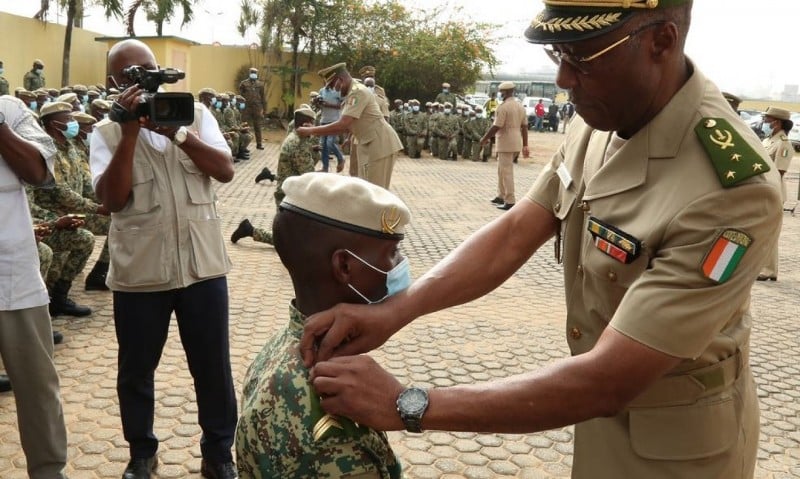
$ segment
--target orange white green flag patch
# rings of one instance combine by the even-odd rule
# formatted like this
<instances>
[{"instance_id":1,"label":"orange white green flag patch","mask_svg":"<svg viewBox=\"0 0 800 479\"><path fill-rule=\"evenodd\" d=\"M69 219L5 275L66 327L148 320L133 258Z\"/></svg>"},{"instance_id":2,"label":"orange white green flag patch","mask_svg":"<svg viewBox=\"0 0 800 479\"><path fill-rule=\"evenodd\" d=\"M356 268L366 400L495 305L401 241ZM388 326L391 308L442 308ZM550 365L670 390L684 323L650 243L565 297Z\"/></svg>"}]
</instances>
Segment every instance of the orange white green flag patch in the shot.
<instances>
[{"instance_id":1,"label":"orange white green flag patch","mask_svg":"<svg viewBox=\"0 0 800 479\"><path fill-rule=\"evenodd\" d=\"M723 231L714 243L711 249L706 256L702 266L703 274L708 278L718 283L724 283L729 279L739 264L747 249L752 244L752 238L745 233L735 230L729 229Z\"/></svg>"}]
</instances>

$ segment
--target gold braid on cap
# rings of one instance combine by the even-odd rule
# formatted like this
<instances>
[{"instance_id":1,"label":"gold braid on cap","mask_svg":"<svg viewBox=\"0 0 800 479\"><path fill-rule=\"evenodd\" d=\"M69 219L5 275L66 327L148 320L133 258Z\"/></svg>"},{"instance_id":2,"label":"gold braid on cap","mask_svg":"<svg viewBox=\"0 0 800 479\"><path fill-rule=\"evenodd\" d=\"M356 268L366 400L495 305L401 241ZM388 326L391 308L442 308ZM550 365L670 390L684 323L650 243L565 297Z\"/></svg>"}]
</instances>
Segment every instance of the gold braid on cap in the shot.
<instances>
[{"instance_id":1,"label":"gold braid on cap","mask_svg":"<svg viewBox=\"0 0 800 479\"><path fill-rule=\"evenodd\" d=\"M543 13L532 20L531 27L535 29L549 30L551 32L559 32L563 30L588 31L600 29L617 23L620 19L622 13L609 13L605 14L599 14L591 16L565 17L555 17L550 19L545 22L542 21Z\"/></svg>"},{"instance_id":2,"label":"gold braid on cap","mask_svg":"<svg viewBox=\"0 0 800 479\"><path fill-rule=\"evenodd\" d=\"M588 7L613 8L649 8L647 9L657 8L660 0L586 0L580 1L558 0L544 0L544 5L549 6Z\"/></svg>"},{"instance_id":3,"label":"gold braid on cap","mask_svg":"<svg viewBox=\"0 0 800 479\"><path fill-rule=\"evenodd\" d=\"M392 207L392 208L388 210L384 210L381 215L381 220L382 232L386 234L393 234L395 233L394 229L397 227L401 220L400 215L396 207Z\"/></svg>"}]
</instances>

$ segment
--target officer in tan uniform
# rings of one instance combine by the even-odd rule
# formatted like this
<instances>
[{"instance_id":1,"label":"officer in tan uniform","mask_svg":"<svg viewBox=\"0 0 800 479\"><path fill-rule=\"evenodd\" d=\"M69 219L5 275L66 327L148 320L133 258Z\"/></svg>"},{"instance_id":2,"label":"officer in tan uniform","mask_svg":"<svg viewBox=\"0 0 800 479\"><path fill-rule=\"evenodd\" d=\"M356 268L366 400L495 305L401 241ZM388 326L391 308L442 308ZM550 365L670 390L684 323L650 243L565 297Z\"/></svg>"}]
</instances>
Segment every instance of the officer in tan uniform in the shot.
<instances>
[{"instance_id":1,"label":"officer in tan uniform","mask_svg":"<svg viewBox=\"0 0 800 479\"><path fill-rule=\"evenodd\" d=\"M352 78L346 68L346 63L340 63L319 71L319 74L331 88L339 90L345 97L341 117L335 122L322 126L297 128L297 133L302 136L321 136L334 135L349 131L356 144L358 160L358 176L373 183L388 189L397 152L402 149L402 144L397 134L388 123L382 113L377 102L377 96Z\"/></svg>"},{"instance_id":2,"label":"officer in tan uniform","mask_svg":"<svg viewBox=\"0 0 800 479\"><path fill-rule=\"evenodd\" d=\"M359 71L359 75L365 85L368 83L368 79L372 79L374 83L374 93L378 98L378 102L382 115L388 120L390 112L389 111L389 102L384 88L376 83L375 80L376 70L374 66L364 66Z\"/></svg>"},{"instance_id":3,"label":"officer in tan uniform","mask_svg":"<svg viewBox=\"0 0 800 479\"><path fill-rule=\"evenodd\" d=\"M770 126L771 134L762 142L781 178L781 192L782 204L787 198L786 186L783 180L784 175L789 168L794 152L792 145L786 133L792 130L793 125L789 111L782 108L770 106L764 114L764 124ZM761 273L757 278L758 281L777 281L779 254L777 242L770 254L769 258Z\"/></svg>"},{"instance_id":4,"label":"officer in tan uniform","mask_svg":"<svg viewBox=\"0 0 800 479\"><path fill-rule=\"evenodd\" d=\"M547 45L558 66L557 85L571 93L577 114L560 147L527 194L515 207L474 234L407 290L373 306L340 305L308 318L300 348L307 365L315 363L313 384L325 410L379 430L442 430L522 433L575 425L573 479L753 478L758 442L759 408L748 356L752 318L749 311L752 284L778 237L781 223L779 176L756 136L741 122L716 87L683 52L692 7L689 0L544 0L545 8L525 31L529 42ZM563 266L567 305L565 332L572 356L503 381L432 389L406 388L366 355L348 356L371 350L417 317L479 298L498 287L552 237Z\"/></svg>"}]
</instances>

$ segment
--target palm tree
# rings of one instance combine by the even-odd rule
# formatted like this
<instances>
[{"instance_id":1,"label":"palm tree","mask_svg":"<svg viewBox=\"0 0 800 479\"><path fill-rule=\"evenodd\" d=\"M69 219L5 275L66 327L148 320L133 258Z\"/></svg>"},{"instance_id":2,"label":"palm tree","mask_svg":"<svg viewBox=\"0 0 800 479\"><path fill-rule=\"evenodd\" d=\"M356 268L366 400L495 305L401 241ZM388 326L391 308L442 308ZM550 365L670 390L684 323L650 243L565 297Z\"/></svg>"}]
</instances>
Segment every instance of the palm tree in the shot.
<instances>
[{"instance_id":1,"label":"palm tree","mask_svg":"<svg viewBox=\"0 0 800 479\"><path fill-rule=\"evenodd\" d=\"M176 7L180 6L183 12L181 27L191 22L193 15L192 7L196 0L134 0L127 9L125 22L128 36L135 36L134 23L136 15L140 9L144 9L147 19L155 23L158 37L163 35L163 23L170 20L175 14Z\"/></svg>"}]
</instances>

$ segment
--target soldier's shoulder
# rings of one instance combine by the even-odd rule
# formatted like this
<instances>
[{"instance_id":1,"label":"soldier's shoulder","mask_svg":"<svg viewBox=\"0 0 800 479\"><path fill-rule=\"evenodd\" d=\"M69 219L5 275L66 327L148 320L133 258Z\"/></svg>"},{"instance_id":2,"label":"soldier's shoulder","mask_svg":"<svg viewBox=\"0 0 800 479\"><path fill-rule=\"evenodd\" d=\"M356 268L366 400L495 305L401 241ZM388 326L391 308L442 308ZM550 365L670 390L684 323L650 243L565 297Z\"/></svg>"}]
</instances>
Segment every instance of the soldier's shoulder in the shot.
<instances>
[{"instance_id":1,"label":"soldier's shoulder","mask_svg":"<svg viewBox=\"0 0 800 479\"><path fill-rule=\"evenodd\" d=\"M725 188L732 187L752 177L762 175L771 169L764 157L744 136L751 133L740 131L741 125L729 118L721 116L703 116L697 123L694 128L695 133L703 149L716 172L721 185Z\"/></svg>"}]
</instances>

